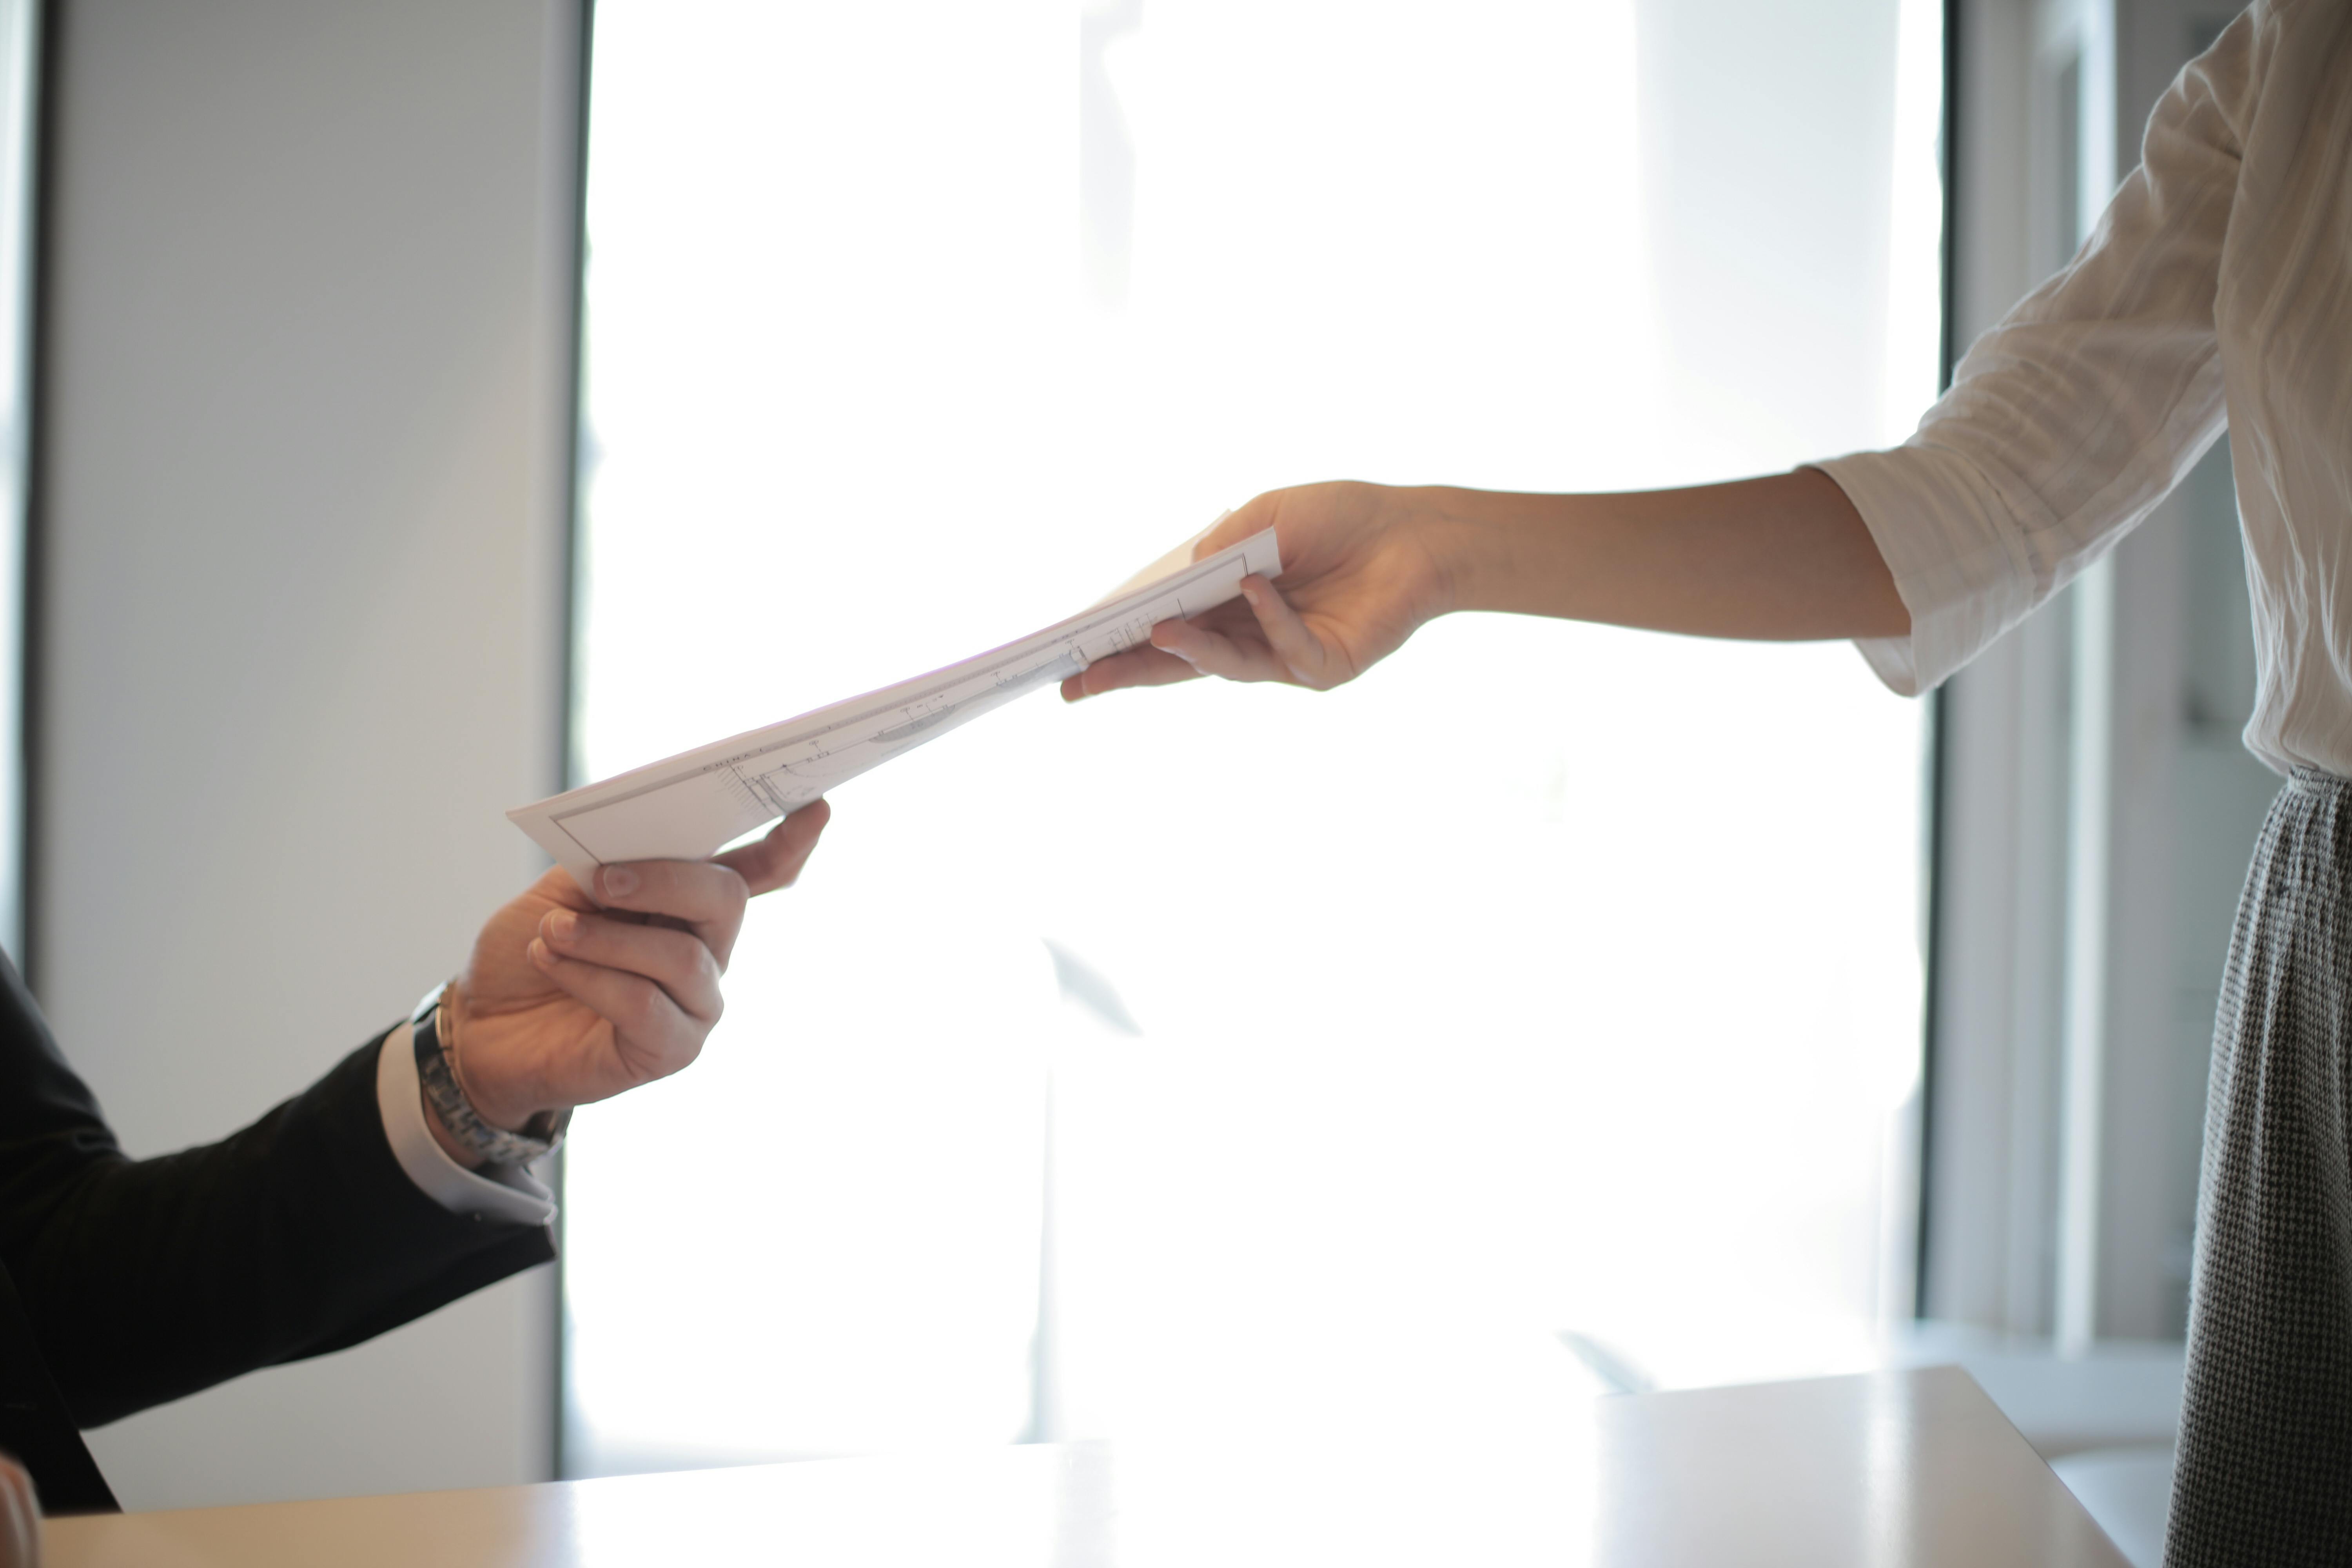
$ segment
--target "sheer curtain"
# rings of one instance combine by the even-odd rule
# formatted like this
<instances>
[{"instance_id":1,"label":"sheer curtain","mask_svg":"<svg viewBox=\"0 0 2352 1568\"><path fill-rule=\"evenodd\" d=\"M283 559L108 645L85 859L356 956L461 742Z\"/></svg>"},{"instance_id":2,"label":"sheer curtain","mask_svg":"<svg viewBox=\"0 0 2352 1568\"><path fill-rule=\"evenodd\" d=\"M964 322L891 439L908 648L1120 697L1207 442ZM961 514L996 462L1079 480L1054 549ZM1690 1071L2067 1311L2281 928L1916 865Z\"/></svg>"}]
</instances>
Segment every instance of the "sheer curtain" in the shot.
<instances>
[{"instance_id":1,"label":"sheer curtain","mask_svg":"<svg viewBox=\"0 0 2352 1568\"><path fill-rule=\"evenodd\" d=\"M850 785L804 883L756 909L730 981L730 1013L691 1073L579 1118L567 1164L568 1466L574 1473L1022 1437L1167 1439L1336 1426L1411 1440L1530 1430L1610 1382L1692 1382L1845 1366L1909 1303L1919 1028L1920 710L1883 694L1845 647L1741 647L1502 617L1455 617L1338 694L1197 684L1068 708L1036 697ZM1923 0L1590 0L1397 7L1294 0L878 5L600 0L592 106L578 767L590 778L941 663L1071 612L1228 506L1270 486L1330 476L1555 489L1697 483L1900 438L1933 394L1937 347L1937 9Z\"/></svg>"}]
</instances>

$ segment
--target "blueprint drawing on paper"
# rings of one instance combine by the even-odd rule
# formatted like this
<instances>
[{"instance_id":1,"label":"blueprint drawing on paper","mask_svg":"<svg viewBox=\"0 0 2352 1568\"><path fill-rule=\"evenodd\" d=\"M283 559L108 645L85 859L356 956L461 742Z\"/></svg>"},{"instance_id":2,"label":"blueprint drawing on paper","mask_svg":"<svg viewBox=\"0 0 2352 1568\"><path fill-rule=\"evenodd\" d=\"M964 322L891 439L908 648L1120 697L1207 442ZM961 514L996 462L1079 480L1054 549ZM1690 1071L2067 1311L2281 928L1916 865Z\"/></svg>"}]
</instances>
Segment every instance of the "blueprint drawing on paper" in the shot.
<instances>
[{"instance_id":1,"label":"blueprint drawing on paper","mask_svg":"<svg viewBox=\"0 0 2352 1568\"><path fill-rule=\"evenodd\" d=\"M597 864L647 858L699 858L857 775L1010 701L1082 670L1096 660L1145 642L1154 624L1197 615L1236 596L1244 575L1276 576L1281 565L1275 531L1269 529L1199 562L1186 563L1183 549L1102 604L1023 639L939 670L692 751L509 812L514 822L587 889Z\"/></svg>"}]
</instances>

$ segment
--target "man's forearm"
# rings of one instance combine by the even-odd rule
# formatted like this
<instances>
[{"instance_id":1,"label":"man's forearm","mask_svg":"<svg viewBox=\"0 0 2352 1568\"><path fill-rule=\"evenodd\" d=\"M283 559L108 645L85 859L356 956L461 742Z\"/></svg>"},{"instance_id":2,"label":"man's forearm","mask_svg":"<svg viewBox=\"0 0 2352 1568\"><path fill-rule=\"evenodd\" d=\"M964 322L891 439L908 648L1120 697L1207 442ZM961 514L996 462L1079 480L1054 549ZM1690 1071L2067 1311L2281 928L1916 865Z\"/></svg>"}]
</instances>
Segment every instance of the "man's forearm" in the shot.
<instances>
[{"instance_id":1,"label":"man's forearm","mask_svg":"<svg viewBox=\"0 0 2352 1568\"><path fill-rule=\"evenodd\" d=\"M8 1261L52 1373L79 1421L94 1426L256 1368L344 1347L434 1310L482 1285L554 1256L544 1226L489 1224L448 1208L418 1188L391 1150L381 1110L382 1040L347 1058L316 1084L221 1142L144 1161L109 1160L59 1191L47 1218Z\"/></svg>"},{"instance_id":2,"label":"man's forearm","mask_svg":"<svg viewBox=\"0 0 2352 1568\"><path fill-rule=\"evenodd\" d=\"M1817 469L1685 489L1584 495L1530 495L1433 488L1403 492L1447 577L1446 607L1533 614L1711 637L1776 641L1902 637L1909 632L1909 616L1866 525L1837 484Z\"/></svg>"}]
</instances>

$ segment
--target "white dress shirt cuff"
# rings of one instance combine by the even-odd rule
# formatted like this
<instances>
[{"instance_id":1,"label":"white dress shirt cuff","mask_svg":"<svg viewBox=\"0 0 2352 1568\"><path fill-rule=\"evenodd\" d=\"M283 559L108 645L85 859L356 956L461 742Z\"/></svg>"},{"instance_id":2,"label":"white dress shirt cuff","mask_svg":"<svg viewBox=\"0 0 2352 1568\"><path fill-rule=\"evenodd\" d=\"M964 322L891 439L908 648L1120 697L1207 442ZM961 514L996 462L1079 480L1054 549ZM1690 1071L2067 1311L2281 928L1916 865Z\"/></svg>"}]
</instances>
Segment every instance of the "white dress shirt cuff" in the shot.
<instances>
[{"instance_id":1,"label":"white dress shirt cuff","mask_svg":"<svg viewBox=\"0 0 2352 1568\"><path fill-rule=\"evenodd\" d=\"M552 1193L523 1166L495 1166L471 1171L450 1158L426 1125L410 1025L404 1021L388 1035L380 1052L377 1082L380 1111L394 1156L419 1190L451 1212L515 1224L542 1226L552 1222L556 1210Z\"/></svg>"},{"instance_id":2,"label":"white dress shirt cuff","mask_svg":"<svg viewBox=\"0 0 2352 1568\"><path fill-rule=\"evenodd\" d=\"M1959 452L1916 441L1890 451L1856 454L1813 464L1838 484L1860 514L1893 575L1896 590L1911 616L1911 632L1905 637L1856 639L1857 648L1883 681L1899 695L1916 696L1936 687L2021 619L2054 586L2050 567L2034 563L2015 517L1994 486Z\"/></svg>"}]
</instances>

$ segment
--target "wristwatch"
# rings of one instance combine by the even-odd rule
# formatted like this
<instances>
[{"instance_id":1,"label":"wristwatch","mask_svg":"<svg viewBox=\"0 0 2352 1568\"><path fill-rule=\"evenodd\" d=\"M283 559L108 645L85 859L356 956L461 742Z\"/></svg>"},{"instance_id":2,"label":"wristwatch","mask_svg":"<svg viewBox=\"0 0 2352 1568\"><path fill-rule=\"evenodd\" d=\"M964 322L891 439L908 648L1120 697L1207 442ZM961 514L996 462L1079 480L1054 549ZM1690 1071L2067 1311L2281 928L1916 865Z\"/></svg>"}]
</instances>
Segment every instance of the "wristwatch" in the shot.
<instances>
[{"instance_id":1,"label":"wristwatch","mask_svg":"<svg viewBox=\"0 0 2352 1568\"><path fill-rule=\"evenodd\" d=\"M415 1061L422 1094L452 1138L467 1152L488 1165L521 1166L544 1157L561 1143L571 1117L571 1110L537 1112L520 1132L497 1128L483 1119L465 1095L440 1026L440 1008L449 983L443 984L424 998L410 1018Z\"/></svg>"}]
</instances>

